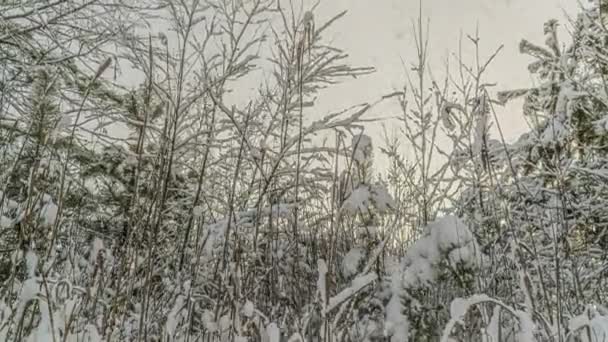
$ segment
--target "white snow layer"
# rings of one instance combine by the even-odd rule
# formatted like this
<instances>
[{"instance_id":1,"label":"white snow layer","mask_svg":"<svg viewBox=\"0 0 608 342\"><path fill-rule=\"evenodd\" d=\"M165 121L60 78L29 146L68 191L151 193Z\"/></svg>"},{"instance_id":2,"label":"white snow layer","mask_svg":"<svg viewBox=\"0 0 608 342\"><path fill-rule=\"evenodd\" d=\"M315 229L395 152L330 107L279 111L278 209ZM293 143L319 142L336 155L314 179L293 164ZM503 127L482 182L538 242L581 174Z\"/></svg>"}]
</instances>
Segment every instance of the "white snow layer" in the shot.
<instances>
[{"instance_id":1,"label":"white snow layer","mask_svg":"<svg viewBox=\"0 0 608 342\"><path fill-rule=\"evenodd\" d=\"M391 337L391 342L399 342L408 341L407 333L409 325L409 321L402 313L400 297L404 290L410 290L431 285L436 279L439 263L447 258L451 265L460 264L470 268L481 266L482 260L481 253L473 235L464 222L456 216L450 215L441 218L428 225L425 229L424 236L410 246L398 270L392 275L392 296L386 310L386 334ZM457 313L463 311L460 305L451 308Z\"/></svg>"}]
</instances>

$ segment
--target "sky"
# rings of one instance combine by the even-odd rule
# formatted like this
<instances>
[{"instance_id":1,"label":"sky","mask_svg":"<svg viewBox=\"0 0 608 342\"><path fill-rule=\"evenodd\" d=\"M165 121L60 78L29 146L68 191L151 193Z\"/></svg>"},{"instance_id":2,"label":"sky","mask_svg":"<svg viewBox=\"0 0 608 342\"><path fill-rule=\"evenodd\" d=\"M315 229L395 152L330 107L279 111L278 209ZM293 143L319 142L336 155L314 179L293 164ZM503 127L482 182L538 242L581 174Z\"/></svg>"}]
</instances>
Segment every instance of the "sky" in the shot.
<instances>
[{"instance_id":1,"label":"sky","mask_svg":"<svg viewBox=\"0 0 608 342\"><path fill-rule=\"evenodd\" d=\"M519 53L518 46L521 39L525 38L534 43L544 44L543 23L552 18L559 19L562 44L569 41L568 21L566 15L576 16L578 4L577 0L421 0L423 17L429 20L430 66L438 76L444 70L443 63L448 55L458 51L458 41L461 34L474 34L478 27L480 36L481 56L488 56L504 43L504 47L488 71L488 80L497 83L496 90L502 90L528 87L534 84L526 68L532 59ZM348 52L353 64L374 66L378 72L359 79L351 80L327 90L320 96L317 103L320 111L325 112L336 110L367 100L372 101L383 95L402 88L405 83L404 62L406 66L414 62L416 53L412 31L412 24L419 14L420 0L321 0L315 14L316 26L343 10L348 10L346 16L337 22L326 38L332 43ZM499 110L499 122L508 141L513 141L529 127L521 114L521 103L514 103ZM371 117L384 117L398 114L398 108L383 106L371 112ZM311 0L310 5L317 1Z\"/></svg>"},{"instance_id":2,"label":"sky","mask_svg":"<svg viewBox=\"0 0 608 342\"><path fill-rule=\"evenodd\" d=\"M541 45L544 41L543 24L550 19L557 19L560 23L560 44L570 42L567 15L576 16L579 0L302 0L304 11L318 4L314 11L315 25L319 27L329 19L346 9L346 15L340 19L323 35L329 45L336 46L348 53L351 64L358 66L372 66L377 69L375 73L356 79L350 79L321 91L314 106L306 116L305 121L309 122L320 118L329 113L339 111L364 102L374 102L382 96L402 89L406 82L405 68L415 62L416 51L413 34L413 25L418 16L421 5L423 20L429 20L429 67L440 81L445 73L445 58L458 51L460 36L479 34L482 59L488 58L500 45L504 47L489 68L486 80L496 84L495 90L504 90L531 87L534 81L527 70L527 65L534 60L519 53L519 43L522 38ZM514 101L505 107L497 107L498 121L507 142L512 142L529 129L528 124L521 113L521 101ZM400 115L400 108L393 98L391 103L375 107L367 114L367 118L385 118ZM260 74L255 74L233 93L234 100L247 98L247 92L254 93L260 82ZM366 124L365 132L373 137L375 147L383 145L381 124ZM465 42L462 53L471 55L475 51ZM382 120L390 129L396 127L393 122ZM142 79L132 75L132 80L136 85ZM496 125L494 125L492 138L496 138Z\"/></svg>"}]
</instances>

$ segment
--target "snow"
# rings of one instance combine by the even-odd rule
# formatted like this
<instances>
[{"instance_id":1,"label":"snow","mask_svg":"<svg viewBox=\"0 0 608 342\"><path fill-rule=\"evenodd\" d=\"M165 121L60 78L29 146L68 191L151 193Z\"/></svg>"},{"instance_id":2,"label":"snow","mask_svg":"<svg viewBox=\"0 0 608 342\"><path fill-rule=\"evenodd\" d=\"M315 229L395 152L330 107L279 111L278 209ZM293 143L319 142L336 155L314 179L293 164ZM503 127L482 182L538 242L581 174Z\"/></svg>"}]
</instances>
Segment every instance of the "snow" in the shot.
<instances>
[{"instance_id":1,"label":"snow","mask_svg":"<svg viewBox=\"0 0 608 342\"><path fill-rule=\"evenodd\" d=\"M591 342L605 342L608 338L608 316L597 314L594 309L573 317L569 321L568 327L570 331L570 335L580 335L582 341ZM584 327L589 327L591 331L590 340L587 339L588 335ZM590 315L594 316L591 318L588 316Z\"/></svg>"},{"instance_id":2,"label":"snow","mask_svg":"<svg viewBox=\"0 0 608 342\"><path fill-rule=\"evenodd\" d=\"M3 211L19 209L19 203L13 200L9 199L7 194L0 190L0 200L4 199L4 202L1 207Z\"/></svg>"},{"instance_id":3,"label":"snow","mask_svg":"<svg viewBox=\"0 0 608 342\"><path fill-rule=\"evenodd\" d=\"M385 212L394 207L395 203L393 199L386 189L386 187L380 184L369 185L361 184L351 192L342 205L342 210L348 213L354 214L358 212L367 213L372 205L379 212Z\"/></svg>"},{"instance_id":4,"label":"snow","mask_svg":"<svg viewBox=\"0 0 608 342\"><path fill-rule=\"evenodd\" d=\"M194 218L201 218L203 213L203 207L199 205L200 206L195 206L193 209L193 214Z\"/></svg>"},{"instance_id":5,"label":"snow","mask_svg":"<svg viewBox=\"0 0 608 342\"><path fill-rule=\"evenodd\" d=\"M92 248L89 262L92 264L95 264L100 252L104 250L104 244L102 240L98 238L94 238L92 244Z\"/></svg>"},{"instance_id":6,"label":"snow","mask_svg":"<svg viewBox=\"0 0 608 342\"><path fill-rule=\"evenodd\" d=\"M602 282L608 270L605 254L608 188L608 96L604 82L608 61L605 45L607 33L599 22L598 0L569 24L571 45L556 39L556 20L545 24L545 48L522 40L521 51L532 56L533 88L498 93L499 100L522 98L524 119L534 126L515 143L503 145L510 137L492 133L493 79L476 79L476 65L459 65L445 87L435 83L398 93L405 127L387 127L397 135L386 140L389 171L373 169L374 143L364 113L382 111L374 101L314 120L316 92L350 73L341 59L349 55L325 46L326 35L313 35L314 45L294 75L290 63L290 48L306 39L296 25L313 31L313 8L301 9L300 21L285 8L260 8L261 17L248 19L249 10L238 1L213 23L202 18L217 8L190 11L190 4L181 5L170 18L178 29L189 12L212 48L230 40L232 30L250 22L237 49L233 65L212 53L199 74L185 73L182 96L173 93L171 70L148 68L150 81L156 80L152 94L145 83L133 90L109 79L95 83L88 99L82 98L90 73L79 65L90 65L108 49L89 51L80 64L48 62L66 59L48 38L27 51L26 60L41 55L40 68L20 63L20 44L11 45L11 30L33 22L26 11L45 25L56 11L70 13L56 23L18 36L21 42L47 37L64 37L53 30L75 31L68 24L73 16L113 22L100 17L104 8L71 14L69 1L56 6L10 5L7 26L9 55L5 88L10 92L0 131L0 155L4 156L0 197L0 270L9 274L0 274L0 340L88 342L135 340L244 342L258 339L265 342L376 341L406 342L443 329L442 341L565 341L598 342L608 339L608 310L599 305L607 296ZM228 94L249 67L240 62L254 44L274 56L258 56L276 67L253 97L235 105ZM30 137L31 119L26 109L36 102L37 73L51 71L58 83L48 85L52 127ZM145 121L140 115L153 108L144 141L145 155L126 151L139 131L131 130L124 139L113 135L108 125L140 125ZM156 48L177 41L162 34L150 42L127 37L130 48L118 57L132 61L151 42L154 59L164 52ZM295 32L276 29L267 37L263 28L283 14ZM52 144L69 127L76 129L73 143ZM193 194L204 159L206 166L201 199ZM85 110L82 126L69 122L79 102ZM199 93L200 87L219 77L212 92ZM186 58L185 70L195 70L200 58ZM492 162L482 167L478 162L480 153L487 151ZM187 34L183 47L200 48ZM298 111L298 95L304 96L306 112ZM194 217L197 221L190 235L185 227ZM300 76L307 83L298 89L293 87ZM294 177L303 175L300 195ZM130 187L136 174L140 192ZM462 40L477 47L477 37ZM226 84L221 73L235 76ZM132 239L123 240L126 227ZM299 135L298 115L304 125ZM183 109L174 101L183 97ZM49 55L37 53L47 46Z\"/></svg>"},{"instance_id":7,"label":"snow","mask_svg":"<svg viewBox=\"0 0 608 342\"><path fill-rule=\"evenodd\" d=\"M213 333L218 331L218 325L215 321L213 312L209 310L204 310L201 318L203 326L208 332Z\"/></svg>"},{"instance_id":8,"label":"snow","mask_svg":"<svg viewBox=\"0 0 608 342\"><path fill-rule=\"evenodd\" d=\"M350 213L356 213L359 211L366 213L368 209L370 203L370 199L371 195L367 186L360 186L354 190L344 202L342 206L342 209Z\"/></svg>"},{"instance_id":9,"label":"snow","mask_svg":"<svg viewBox=\"0 0 608 342\"><path fill-rule=\"evenodd\" d=\"M29 342L41 342L54 341L60 334L59 327L64 325L60 316L50 312L50 304L47 297L46 301L41 300L39 308L40 310L40 321L37 326L32 332L29 336L27 340Z\"/></svg>"},{"instance_id":10,"label":"snow","mask_svg":"<svg viewBox=\"0 0 608 342\"><path fill-rule=\"evenodd\" d=\"M592 337L590 342L603 342L608 340L608 316L597 316L590 320L590 325L592 332Z\"/></svg>"},{"instance_id":11,"label":"snow","mask_svg":"<svg viewBox=\"0 0 608 342\"><path fill-rule=\"evenodd\" d=\"M592 124L593 122L594 129L596 134L603 134L607 132L608 132L608 116L604 117L601 118L601 119L593 121Z\"/></svg>"},{"instance_id":12,"label":"snow","mask_svg":"<svg viewBox=\"0 0 608 342\"><path fill-rule=\"evenodd\" d=\"M360 134L353 136L352 140L353 154L353 159L358 162L362 163L366 161L371 157L372 145L372 139L368 136L363 134Z\"/></svg>"},{"instance_id":13,"label":"snow","mask_svg":"<svg viewBox=\"0 0 608 342\"><path fill-rule=\"evenodd\" d=\"M319 259L317 262L318 266L318 271L317 290L319 297L320 302L323 308L325 308L327 302L326 291L326 275L328 271L327 265L323 259Z\"/></svg>"},{"instance_id":14,"label":"snow","mask_svg":"<svg viewBox=\"0 0 608 342\"><path fill-rule=\"evenodd\" d=\"M517 334L517 340L521 342L534 342L536 341L534 337L535 325L530 314L524 311L517 311L516 313L519 319L519 330Z\"/></svg>"},{"instance_id":15,"label":"snow","mask_svg":"<svg viewBox=\"0 0 608 342\"><path fill-rule=\"evenodd\" d=\"M176 332L178 326L185 318L185 314L186 314L183 310L185 305L186 297L183 295L179 295L177 298L173 307L167 316L167 320L165 326L167 332L170 336L174 336Z\"/></svg>"},{"instance_id":16,"label":"snow","mask_svg":"<svg viewBox=\"0 0 608 342\"><path fill-rule=\"evenodd\" d=\"M0 215L0 228L5 229L7 229L11 228L13 224L13 220L3 215Z\"/></svg>"},{"instance_id":17,"label":"snow","mask_svg":"<svg viewBox=\"0 0 608 342\"><path fill-rule=\"evenodd\" d=\"M101 336L98 331L97 327L95 325L91 324L87 324L85 328L85 342L102 342L103 340Z\"/></svg>"},{"instance_id":18,"label":"snow","mask_svg":"<svg viewBox=\"0 0 608 342\"><path fill-rule=\"evenodd\" d=\"M264 139L260 140L260 147L259 145L260 150L267 151L271 148L270 147L269 143L267 139Z\"/></svg>"},{"instance_id":19,"label":"snow","mask_svg":"<svg viewBox=\"0 0 608 342\"><path fill-rule=\"evenodd\" d=\"M220 317L219 326L219 327L221 331L225 331L229 330L232 325L232 321L229 315L224 315Z\"/></svg>"},{"instance_id":20,"label":"snow","mask_svg":"<svg viewBox=\"0 0 608 342\"><path fill-rule=\"evenodd\" d=\"M54 225L57 218L58 211L58 207L52 200L50 196L46 195L42 198L43 205L39 214L41 226L49 228Z\"/></svg>"},{"instance_id":21,"label":"snow","mask_svg":"<svg viewBox=\"0 0 608 342\"><path fill-rule=\"evenodd\" d=\"M228 226L228 222L225 218L225 220L221 220L217 222L206 225L204 226L207 230L209 237L204 247L204 252L209 256L217 246L216 245L223 242L223 238Z\"/></svg>"},{"instance_id":22,"label":"snow","mask_svg":"<svg viewBox=\"0 0 608 342\"><path fill-rule=\"evenodd\" d=\"M497 304L493 310L493 312L489 323L485 330L488 338L488 342L499 342L500 320L500 308Z\"/></svg>"},{"instance_id":23,"label":"snow","mask_svg":"<svg viewBox=\"0 0 608 342\"><path fill-rule=\"evenodd\" d=\"M92 194L94 194L98 192L99 187L96 179L94 178L87 178L86 180L85 178L83 185L88 192Z\"/></svg>"},{"instance_id":24,"label":"snow","mask_svg":"<svg viewBox=\"0 0 608 342\"><path fill-rule=\"evenodd\" d=\"M377 274L373 273L367 273L369 274L357 276L352 282L350 287L348 287L329 299L329 303L325 312L329 312L348 299L365 287L369 285L378 278Z\"/></svg>"},{"instance_id":25,"label":"snow","mask_svg":"<svg viewBox=\"0 0 608 342\"><path fill-rule=\"evenodd\" d=\"M459 263L470 268L477 268L482 266L482 256L472 233L461 219L453 215L447 215L431 223L425 228L424 235L409 247L399 269L392 277L392 296L387 307L386 319L389 325L389 334L392 334L391 341L403 341L405 332L396 328L402 326L409 327L408 318L401 313L400 297L404 294L402 289L409 291L418 288L432 285L436 280L439 265L446 256L453 263ZM455 317L459 317L470 303L458 299L452 308Z\"/></svg>"},{"instance_id":26,"label":"snow","mask_svg":"<svg viewBox=\"0 0 608 342\"><path fill-rule=\"evenodd\" d=\"M472 253L475 253L471 249L465 246L466 247L456 248L449 252L448 255L449 260L452 265L461 264L469 268L477 266L471 261L477 260Z\"/></svg>"},{"instance_id":27,"label":"snow","mask_svg":"<svg viewBox=\"0 0 608 342\"><path fill-rule=\"evenodd\" d=\"M389 336L391 342L401 342L408 341L409 322L407 318L403 313L402 306L400 301L402 292L401 281L402 283L402 274L398 269L394 269L388 274L391 274L391 291L392 295L386 308L385 327L385 336Z\"/></svg>"},{"instance_id":28,"label":"snow","mask_svg":"<svg viewBox=\"0 0 608 342\"><path fill-rule=\"evenodd\" d=\"M561 121L553 119L549 122L546 127L541 134L540 139L542 143L546 145L561 141L566 138L569 133L570 129L568 129Z\"/></svg>"},{"instance_id":29,"label":"snow","mask_svg":"<svg viewBox=\"0 0 608 342\"><path fill-rule=\"evenodd\" d=\"M245 317L250 318L252 318L254 314L255 310L255 306L254 305L250 300L246 301L242 308L242 313Z\"/></svg>"},{"instance_id":30,"label":"snow","mask_svg":"<svg viewBox=\"0 0 608 342\"><path fill-rule=\"evenodd\" d=\"M459 298L455 298L452 302L450 306L450 314L452 318L460 322L462 322L462 320L467 312L469 307L469 304L467 299Z\"/></svg>"},{"instance_id":31,"label":"snow","mask_svg":"<svg viewBox=\"0 0 608 342\"><path fill-rule=\"evenodd\" d=\"M278 325L274 322L270 322L266 327L266 331L268 338L268 342L280 342L280 331Z\"/></svg>"},{"instance_id":32,"label":"snow","mask_svg":"<svg viewBox=\"0 0 608 342\"><path fill-rule=\"evenodd\" d=\"M481 154L483 146L484 141L486 137L488 129L488 116L483 107L481 109L476 111L476 122L474 134L474 138L472 146L473 153L478 156ZM485 96L481 96L480 103L478 106L482 107L487 106Z\"/></svg>"},{"instance_id":33,"label":"snow","mask_svg":"<svg viewBox=\"0 0 608 342\"><path fill-rule=\"evenodd\" d=\"M377 210L381 212L385 212L390 209L395 207L395 201L389 193L386 187L380 184L375 184L371 186L371 190L372 200Z\"/></svg>"},{"instance_id":34,"label":"snow","mask_svg":"<svg viewBox=\"0 0 608 342\"><path fill-rule=\"evenodd\" d=\"M350 277L356 274L363 258L364 258L365 254L363 249L358 247L354 247L345 255L342 264L342 271L345 276Z\"/></svg>"},{"instance_id":35,"label":"snow","mask_svg":"<svg viewBox=\"0 0 608 342\"><path fill-rule=\"evenodd\" d=\"M245 336L236 335L235 337L234 335L234 342L248 342L248 338Z\"/></svg>"},{"instance_id":36,"label":"snow","mask_svg":"<svg viewBox=\"0 0 608 342\"><path fill-rule=\"evenodd\" d=\"M28 251L25 256L27 273L29 278L35 278L35 275L38 263L38 258L36 254L32 251Z\"/></svg>"},{"instance_id":37,"label":"snow","mask_svg":"<svg viewBox=\"0 0 608 342\"><path fill-rule=\"evenodd\" d=\"M442 218L429 224L427 228L430 232L430 238L434 241L434 245L441 250L448 250L460 246L464 246L473 241L473 235L463 221L457 217L452 215L450 215Z\"/></svg>"},{"instance_id":38,"label":"snow","mask_svg":"<svg viewBox=\"0 0 608 342\"><path fill-rule=\"evenodd\" d=\"M589 326L590 322L589 318L586 313L573 317L569 320L568 327L570 331L575 331L582 328L586 326Z\"/></svg>"},{"instance_id":39,"label":"snow","mask_svg":"<svg viewBox=\"0 0 608 342\"><path fill-rule=\"evenodd\" d=\"M301 334L297 332L290 336L290 337L287 342L303 342L305 341Z\"/></svg>"},{"instance_id":40,"label":"snow","mask_svg":"<svg viewBox=\"0 0 608 342\"><path fill-rule=\"evenodd\" d=\"M403 283L407 286L415 286L423 284L427 284L434 281L436 274L435 270L437 264L442 260L442 255L447 254L449 260L455 263L460 263L474 267L480 265L481 261L481 257L479 253L479 248L474 240L472 234L467 227L461 220L454 216L446 216L438 220L429 224L425 231L425 235L414 243L408 250L403 262L404 268L404 278Z\"/></svg>"},{"instance_id":41,"label":"snow","mask_svg":"<svg viewBox=\"0 0 608 342\"><path fill-rule=\"evenodd\" d=\"M35 278L30 277L23 283L20 294L19 299L19 303L16 315L16 317L22 317L27 304L32 300L36 299L40 292L38 283Z\"/></svg>"}]
</instances>

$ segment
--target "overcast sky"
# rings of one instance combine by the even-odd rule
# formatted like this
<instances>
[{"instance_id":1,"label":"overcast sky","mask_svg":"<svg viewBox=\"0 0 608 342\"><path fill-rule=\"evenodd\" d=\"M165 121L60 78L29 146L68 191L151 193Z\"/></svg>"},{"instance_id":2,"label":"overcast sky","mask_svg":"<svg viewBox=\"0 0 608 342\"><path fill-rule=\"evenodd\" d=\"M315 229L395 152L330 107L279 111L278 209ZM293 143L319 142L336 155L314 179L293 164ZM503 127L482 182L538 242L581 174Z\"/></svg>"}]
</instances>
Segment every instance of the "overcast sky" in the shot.
<instances>
[{"instance_id":1,"label":"overcast sky","mask_svg":"<svg viewBox=\"0 0 608 342\"><path fill-rule=\"evenodd\" d=\"M408 66L415 61L416 52L411 23L418 18L420 0L304 0L304 10L310 9L317 1L320 5L314 10L317 28L339 12L347 10L347 14L335 23L323 36L331 45L339 47L349 53L351 65L372 66L377 69L376 73L357 79L351 79L322 91L314 107L306 115L306 121L318 119L330 112L338 111L356 104L375 101L381 96L403 88L406 78L402 61ZM544 43L543 24L548 20L554 18L560 22L560 44L569 43L569 25L566 15L576 16L579 0L422 0L422 16L430 21L429 43L430 65L436 78L441 79L444 71L444 62L447 56L458 51L458 41L461 33L474 35L478 26L481 40L482 58L488 58L502 43L504 47L489 69L486 80L497 84L495 90L503 90L530 87L534 83L526 69L532 59L519 53L518 46L522 37L540 45ZM506 107L497 108L500 124L508 141L512 141L529 129L521 113L521 101L516 101ZM374 108L367 117L383 118L400 114L397 102ZM232 95L236 99L243 98L242 91L254 93L260 81L259 74L244 83L244 88ZM367 132L374 137L376 147L383 144L378 139L382 132L379 124L366 126ZM473 53L471 46L464 44L464 52ZM131 77L134 83L141 82L141 78Z\"/></svg>"},{"instance_id":2,"label":"overcast sky","mask_svg":"<svg viewBox=\"0 0 608 342\"><path fill-rule=\"evenodd\" d=\"M576 15L578 5L576 0L422 0L423 16L430 19L430 44L431 64L436 70L436 75L443 71L442 62L448 54L457 51L460 32L473 35L478 25L484 56L488 55L503 43L504 48L489 70L489 80L498 83L498 90L531 86L532 82L526 68L531 59L518 53L518 43L523 38L543 44L543 22L555 17L561 24L562 33L561 42L569 42L568 25L565 14ZM336 110L367 99L372 100L404 85L402 59L408 64L415 61L415 50L412 32L412 21L418 16L419 0L322 0L314 16L318 26L333 15L347 9L347 15L336 23L328 38L335 44L348 52L355 64L371 65L377 67L377 72L362 79L350 81L326 91L319 99L319 109L323 111ZM528 127L519 111L520 103L501 110L499 121L510 141L514 139ZM377 116L391 115L390 109L383 107L371 114Z\"/></svg>"}]
</instances>

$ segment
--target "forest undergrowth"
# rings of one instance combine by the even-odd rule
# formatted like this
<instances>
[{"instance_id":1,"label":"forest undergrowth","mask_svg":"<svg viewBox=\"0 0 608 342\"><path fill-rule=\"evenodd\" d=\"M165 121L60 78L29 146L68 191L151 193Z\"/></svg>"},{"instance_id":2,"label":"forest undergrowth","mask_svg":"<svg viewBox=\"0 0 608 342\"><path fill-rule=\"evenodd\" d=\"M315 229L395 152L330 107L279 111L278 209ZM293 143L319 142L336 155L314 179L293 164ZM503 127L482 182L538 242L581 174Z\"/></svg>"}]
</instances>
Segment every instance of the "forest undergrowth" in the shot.
<instances>
[{"instance_id":1,"label":"forest undergrowth","mask_svg":"<svg viewBox=\"0 0 608 342\"><path fill-rule=\"evenodd\" d=\"M295 0L145 0L0 0L0 341L57 342L144 341L299 342L511 341L608 342L608 210L608 51L607 8L596 1L582 4L576 16L562 18L571 35L559 37L555 18L539 24L546 37L544 42L520 41L520 52L531 57L528 69L536 86L502 91L500 80L489 80L486 75L502 49L483 57L479 32L464 36L444 67L429 64L429 27L421 11L412 28L416 59L409 65L403 89L332 113L321 114L315 101L328 88L350 78L362 79L375 71L373 66L352 66L346 52L332 45L326 36L348 12L325 18ZM519 101L530 130L510 144L504 136L495 110L510 101ZM388 105L399 110L399 117L379 123L377 110ZM365 130L372 125L384 125L386 134L377 137ZM388 163L378 168L379 155Z\"/></svg>"}]
</instances>

